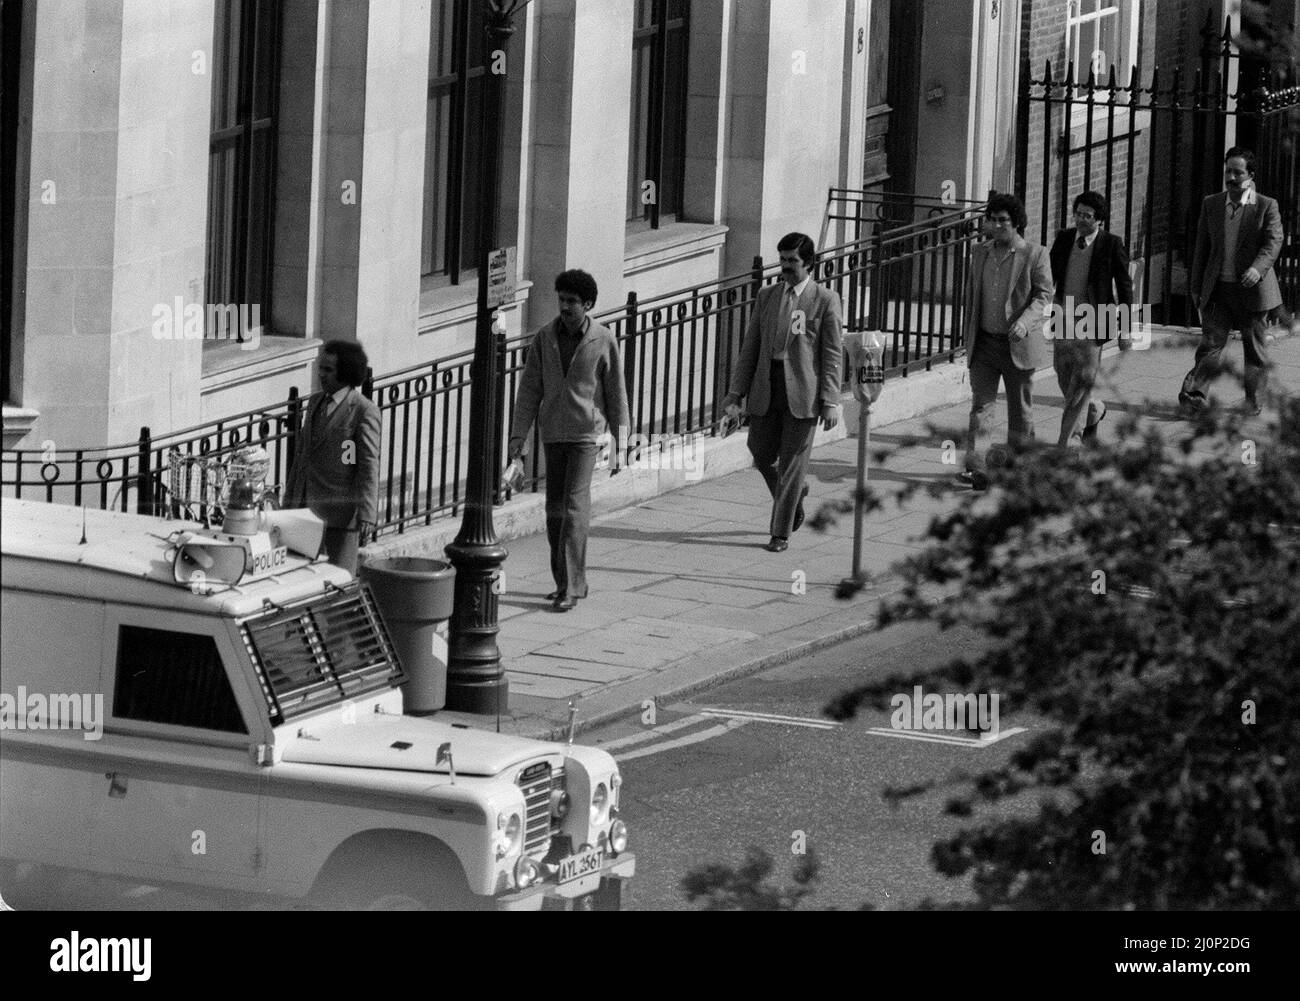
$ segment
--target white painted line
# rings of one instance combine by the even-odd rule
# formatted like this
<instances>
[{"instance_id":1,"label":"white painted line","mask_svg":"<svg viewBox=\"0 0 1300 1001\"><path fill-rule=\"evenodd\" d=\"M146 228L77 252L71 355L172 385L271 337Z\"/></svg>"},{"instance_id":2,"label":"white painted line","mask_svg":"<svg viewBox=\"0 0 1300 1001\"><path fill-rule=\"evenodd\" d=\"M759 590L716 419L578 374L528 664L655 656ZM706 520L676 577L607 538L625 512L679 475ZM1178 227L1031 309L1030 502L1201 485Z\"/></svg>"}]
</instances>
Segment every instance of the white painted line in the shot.
<instances>
[{"instance_id":1,"label":"white painted line","mask_svg":"<svg viewBox=\"0 0 1300 1001\"><path fill-rule=\"evenodd\" d=\"M689 734L683 737L667 741L619 755L614 756L616 761L623 762L644 756L686 746L726 734L728 732L746 724L745 720L730 720L725 723L708 729Z\"/></svg>"},{"instance_id":2,"label":"white painted line","mask_svg":"<svg viewBox=\"0 0 1300 1001\"><path fill-rule=\"evenodd\" d=\"M840 727L841 723L827 720L739 710L706 709L699 711L702 716L711 716L808 727L818 729L835 729Z\"/></svg>"},{"instance_id":3,"label":"white painted line","mask_svg":"<svg viewBox=\"0 0 1300 1001\"><path fill-rule=\"evenodd\" d=\"M704 721L705 717L700 715L692 715L666 724L603 743L593 745L607 751L623 747L631 746L655 739L660 736L686 727Z\"/></svg>"},{"instance_id":4,"label":"white painted line","mask_svg":"<svg viewBox=\"0 0 1300 1001\"><path fill-rule=\"evenodd\" d=\"M1025 727L1016 727L1001 731L996 736L962 737L934 732L878 727L867 728L868 733L880 736L941 743L974 748L981 748L1026 731Z\"/></svg>"}]
</instances>

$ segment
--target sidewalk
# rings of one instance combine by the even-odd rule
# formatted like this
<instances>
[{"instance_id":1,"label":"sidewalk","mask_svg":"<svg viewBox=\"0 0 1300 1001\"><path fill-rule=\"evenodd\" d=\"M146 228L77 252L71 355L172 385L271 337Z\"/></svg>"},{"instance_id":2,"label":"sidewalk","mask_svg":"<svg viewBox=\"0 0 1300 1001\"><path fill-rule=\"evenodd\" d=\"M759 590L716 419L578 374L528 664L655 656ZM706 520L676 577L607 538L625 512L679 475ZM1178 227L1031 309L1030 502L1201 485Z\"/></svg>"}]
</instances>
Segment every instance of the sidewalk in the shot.
<instances>
[{"instance_id":1,"label":"sidewalk","mask_svg":"<svg viewBox=\"0 0 1300 1001\"><path fill-rule=\"evenodd\" d=\"M543 596L553 588L545 533L509 540L505 592L501 595L499 644L509 679L509 715L500 719L500 731L535 737L557 737L566 729L569 699L578 697L579 729L640 711L645 701L669 702L724 680L797 659L873 629L877 600L902 585L888 570L895 561L924 548L920 539L934 514L954 509L970 491L955 486L940 498L918 495L902 510L893 495L907 482L951 482L961 463L961 442L969 410L969 389L950 403L925 415L871 430L872 450L898 448L881 467L871 466L870 481L890 500L866 521L863 565L875 584L851 600L836 599L836 585L851 572L853 516L820 533L805 525L781 555L765 552L770 501L759 475L751 468L702 482L593 519L588 550L589 597L568 613L555 613ZM1100 426L1103 440L1114 436L1119 413L1133 409L1173 439L1189 427L1175 417L1174 399L1200 332L1156 334L1148 350L1106 354L1098 386L1112 416ZM823 503L850 497L855 483L857 438L846 438L815 448L809 470L809 520ZM1062 402L1051 367L1036 374L1035 423L1038 440L1056 441ZM1300 338L1289 336L1273 343L1273 387L1300 391ZM491 727L495 718L443 711L438 719ZM1218 385L1222 401L1232 406L1241 392L1225 380ZM994 441L1005 440L1005 407L1001 400ZM909 391L902 379L885 383L884 394ZM1226 352L1240 366L1241 349L1235 337ZM944 432L931 435L927 423Z\"/></svg>"}]
</instances>

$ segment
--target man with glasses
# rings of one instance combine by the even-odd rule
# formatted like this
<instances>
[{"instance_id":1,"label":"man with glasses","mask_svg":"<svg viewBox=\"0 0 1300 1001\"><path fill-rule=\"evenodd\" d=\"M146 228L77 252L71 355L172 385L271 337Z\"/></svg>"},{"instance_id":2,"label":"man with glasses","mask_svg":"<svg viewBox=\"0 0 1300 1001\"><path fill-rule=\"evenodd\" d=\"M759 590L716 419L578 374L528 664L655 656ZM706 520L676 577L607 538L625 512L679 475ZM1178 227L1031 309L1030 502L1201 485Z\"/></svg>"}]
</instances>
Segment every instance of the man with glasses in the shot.
<instances>
[{"instance_id":1,"label":"man with glasses","mask_svg":"<svg viewBox=\"0 0 1300 1001\"><path fill-rule=\"evenodd\" d=\"M1054 293L1048 250L1025 240L1022 234L1028 219L1023 205L1013 194L996 194L987 202L985 222L992 239L974 248L966 289L964 327L972 394L972 405L966 445L965 472L958 476L958 482L980 491L988 487L985 455L1000 381L1006 384L1009 446L1032 441L1032 379L1034 371L1046 363L1047 349L1044 328Z\"/></svg>"},{"instance_id":2,"label":"man with glasses","mask_svg":"<svg viewBox=\"0 0 1300 1001\"><path fill-rule=\"evenodd\" d=\"M1234 146L1225 154L1225 191L1207 197L1202 203L1189 285L1202 318L1202 340L1196 351L1193 368L1185 377L1178 397L1183 416L1192 417L1207 407L1206 389L1221 367L1221 355L1231 328L1241 331L1245 361L1245 413L1251 416L1260 414L1259 393L1264 388L1268 363L1265 320L1268 312L1282 304L1279 284L1273 267L1283 247L1283 230L1277 200L1259 194L1254 186L1255 158L1251 150Z\"/></svg>"},{"instance_id":3,"label":"man with glasses","mask_svg":"<svg viewBox=\"0 0 1300 1001\"><path fill-rule=\"evenodd\" d=\"M1104 403L1094 399L1092 394L1104 345L1113 333L1118 334L1120 350L1130 349L1133 335L1128 323L1132 301L1132 282L1129 273L1129 258L1122 239L1100 229L1108 217L1107 199L1097 191L1087 191L1077 196L1073 204L1075 227L1060 231L1049 253L1056 298L1062 323L1054 324L1053 363L1064 400L1059 446L1073 448L1096 440L1098 426L1108 411ZM1114 319L1119 319L1118 330L1110 329ZM1091 322L1079 317L1080 310Z\"/></svg>"}]
</instances>

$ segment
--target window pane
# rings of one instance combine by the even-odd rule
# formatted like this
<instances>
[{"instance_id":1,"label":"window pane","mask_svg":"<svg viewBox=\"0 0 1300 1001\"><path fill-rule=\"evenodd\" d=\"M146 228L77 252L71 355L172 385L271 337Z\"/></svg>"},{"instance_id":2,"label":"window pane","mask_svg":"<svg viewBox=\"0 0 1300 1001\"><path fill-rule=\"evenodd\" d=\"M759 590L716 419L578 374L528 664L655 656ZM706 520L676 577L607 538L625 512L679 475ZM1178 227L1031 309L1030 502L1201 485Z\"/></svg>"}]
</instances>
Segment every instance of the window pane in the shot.
<instances>
[{"instance_id":1,"label":"window pane","mask_svg":"<svg viewBox=\"0 0 1300 1001\"><path fill-rule=\"evenodd\" d=\"M641 204L641 193L643 181L647 178L648 156L648 122L650 91L650 61L652 48L650 39L634 44L632 78L627 219L632 220L644 217L647 207Z\"/></svg>"},{"instance_id":2,"label":"window pane","mask_svg":"<svg viewBox=\"0 0 1300 1001\"><path fill-rule=\"evenodd\" d=\"M680 213L682 203L681 181L684 169L684 143L687 84L688 37L685 29L671 29L668 35L668 57L666 67L663 143L663 163L664 175L660 188L660 213Z\"/></svg>"},{"instance_id":3,"label":"window pane","mask_svg":"<svg viewBox=\"0 0 1300 1001\"><path fill-rule=\"evenodd\" d=\"M462 272L474 270L479 266L478 258L482 251L478 244L478 213L484 167L482 159L483 125L479 108L482 97L482 71L471 75L467 84L464 138L464 167L462 175L460 266Z\"/></svg>"},{"instance_id":4,"label":"window pane","mask_svg":"<svg viewBox=\"0 0 1300 1001\"><path fill-rule=\"evenodd\" d=\"M248 733L237 704L213 637L140 627L122 626L119 631L113 714L120 718L193 727L235 733Z\"/></svg>"}]
</instances>

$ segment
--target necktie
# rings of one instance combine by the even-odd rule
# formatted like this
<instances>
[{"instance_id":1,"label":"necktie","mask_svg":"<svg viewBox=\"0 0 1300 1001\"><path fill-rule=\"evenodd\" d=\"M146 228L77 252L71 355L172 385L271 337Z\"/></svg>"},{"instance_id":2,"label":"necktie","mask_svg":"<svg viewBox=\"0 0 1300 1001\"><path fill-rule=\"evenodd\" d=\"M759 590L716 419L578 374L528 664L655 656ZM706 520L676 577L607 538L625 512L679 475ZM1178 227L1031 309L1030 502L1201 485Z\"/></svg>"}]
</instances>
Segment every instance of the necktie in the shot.
<instances>
[{"instance_id":1,"label":"necktie","mask_svg":"<svg viewBox=\"0 0 1300 1001\"><path fill-rule=\"evenodd\" d=\"M795 295L792 288L786 284L782 295L782 299L778 317L778 330L779 344L778 353L784 356L786 352L789 340Z\"/></svg>"},{"instance_id":2,"label":"necktie","mask_svg":"<svg viewBox=\"0 0 1300 1001\"><path fill-rule=\"evenodd\" d=\"M1076 245L1078 250L1085 250L1087 247L1087 243L1084 237L1080 236L1077 241Z\"/></svg>"}]
</instances>

